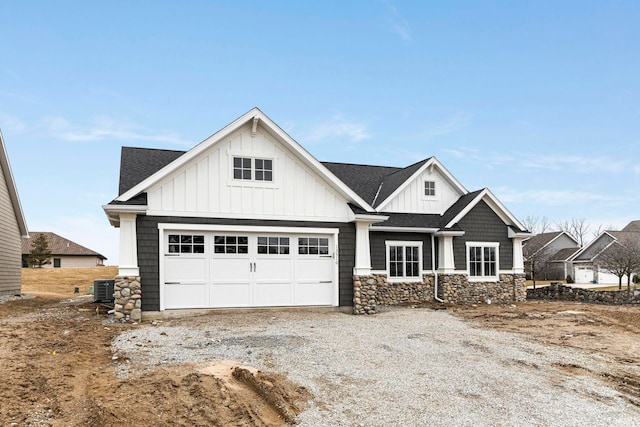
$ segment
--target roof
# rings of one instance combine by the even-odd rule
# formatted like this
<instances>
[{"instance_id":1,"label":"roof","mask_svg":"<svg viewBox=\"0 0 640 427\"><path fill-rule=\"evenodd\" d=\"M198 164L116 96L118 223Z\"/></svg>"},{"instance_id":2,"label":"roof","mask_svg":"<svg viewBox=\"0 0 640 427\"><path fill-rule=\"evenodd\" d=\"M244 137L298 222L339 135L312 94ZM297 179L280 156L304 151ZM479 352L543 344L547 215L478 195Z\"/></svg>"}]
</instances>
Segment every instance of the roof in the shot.
<instances>
[{"instance_id":1,"label":"roof","mask_svg":"<svg viewBox=\"0 0 640 427\"><path fill-rule=\"evenodd\" d=\"M634 220L636 221L632 221L621 230L621 231L626 232L640 232L640 220Z\"/></svg>"},{"instance_id":2,"label":"roof","mask_svg":"<svg viewBox=\"0 0 640 427\"><path fill-rule=\"evenodd\" d=\"M118 195L121 195L156 172L187 152L183 151L127 147L122 147L121 156L119 191Z\"/></svg>"},{"instance_id":3,"label":"roof","mask_svg":"<svg viewBox=\"0 0 640 427\"><path fill-rule=\"evenodd\" d=\"M22 237L28 237L28 229L18 194L17 189L9 161L1 130L0 132L0 172L4 174L5 180L7 184L9 195L18 225L19 230Z\"/></svg>"},{"instance_id":4,"label":"roof","mask_svg":"<svg viewBox=\"0 0 640 427\"><path fill-rule=\"evenodd\" d=\"M379 166L366 165L342 163L322 162L322 164L367 202L373 205L374 201L381 185L386 177L395 173L403 169L397 167Z\"/></svg>"},{"instance_id":5,"label":"roof","mask_svg":"<svg viewBox=\"0 0 640 427\"><path fill-rule=\"evenodd\" d=\"M552 256L549 259L553 261L566 261L581 248L577 247L573 247L575 248L565 248L561 249Z\"/></svg>"},{"instance_id":6,"label":"roof","mask_svg":"<svg viewBox=\"0 0 640 427\"><path fill-rule=\"evenodd\" d=\"M525 256L531 255L536 253L546 246L558 237L564 232L562 231L556 231L554 232L542 233L535 235L528 239L524 242L523 251L525 252Z\"/></svg>"},{"instance_id":7,"label":"roof","mask_svg":"<svg viewBox=\"0 0 640 427\"><path fill-rule=\"evenodd\" d=\"M94 256L106 260L107 258L99 253L78 244L54 233L50 232L31 232L29 238L22 239L22 255L28 255L32 248L32 243L39 235L44 234L48 241L48 246L52 255L81 256Z\"/></svg>"}]
</instances>

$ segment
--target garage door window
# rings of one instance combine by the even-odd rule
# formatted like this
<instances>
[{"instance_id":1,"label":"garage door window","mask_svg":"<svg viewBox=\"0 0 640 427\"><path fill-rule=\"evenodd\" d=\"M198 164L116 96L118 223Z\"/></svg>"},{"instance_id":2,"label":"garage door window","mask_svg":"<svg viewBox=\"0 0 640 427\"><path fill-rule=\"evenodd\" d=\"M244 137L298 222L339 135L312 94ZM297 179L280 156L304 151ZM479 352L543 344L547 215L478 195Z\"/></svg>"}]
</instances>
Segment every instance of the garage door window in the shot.
<instances>
[{"instance_id":1,"label":"garage door window","mask_svg":"<svg viewBox=\"0 0 640 427\"><path fill-rule=\"evenodd\" d=\"M192 235L170 234L168 237L168 253L205 253L204 235Z\"/></svg>"},{"instance_id":2,"label":"garage door window","mask_svg":"<svg viewBox=\"0 0 640 427\"><path fill-rule=\"evenodd\" d=\"M217 254L248 254L248 236L214 236L214 252Z\"/></svg>"},{"instance_id":3,"label":"garage door window","mask_svg":"<svg viewBox=\"0 0 640 427\"><path fill-rule=\"evenodd\" d=\"M259 236L257 239L257 250L258 254L290 254L289 243L289 237L269 237Z\"/></svg>"},{"instance_id":4,"label":"garage door window","mask_svg":"<svg viewBox=\"0 0 640 427\"><path fill-rule=\"evenodd\" d=\"M328 238L302 237L298 238L298 253L301 255L329 255Z\"/></svg>"}]
</instances>

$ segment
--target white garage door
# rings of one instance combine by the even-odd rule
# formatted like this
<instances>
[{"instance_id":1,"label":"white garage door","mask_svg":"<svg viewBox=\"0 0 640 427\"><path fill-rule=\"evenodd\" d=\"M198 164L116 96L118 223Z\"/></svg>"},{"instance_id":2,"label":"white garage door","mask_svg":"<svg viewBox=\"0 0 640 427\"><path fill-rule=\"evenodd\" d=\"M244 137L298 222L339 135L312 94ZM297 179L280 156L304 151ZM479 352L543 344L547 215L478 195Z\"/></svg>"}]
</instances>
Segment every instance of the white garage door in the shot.
<instances>
[{"instance_id":1,"label":"white garage door","mask_svg":"<svg viewBox=\"0 0 640 427\"><path fill-rule=\"evenodd\" d=\"M575 275L576 275L575 279L576 283L583 284L592 283L593 279L593 271L591 268L587 267L577 267L575 271Z\"/></svg>"},{"instance_id":2,"label":"white garage door","mask_svg":"<svg viewBox=\"0 0 640 427\"><path fill-rule=\"evenodd\" d=\"M619 281L619 277L614 274L605 271L599 270L598 273L598 283L601 284L613 284L618 285ZM622 283L625 284L627 283L627 276L625 275L622 279Z\"/></svg>"},{"instance_id":3,"label":"white garage door","mask_svg":"<svg viewBox=\"0 0 640 427\"><path fill-rule=\"evenodd\" d=\"M335 253L335 234L328 234L279 232L207 231L164 230L162 241L164 247L161 263L161 309L285 306L337 305L337 259Z\"/></svg>"}]
</instances>

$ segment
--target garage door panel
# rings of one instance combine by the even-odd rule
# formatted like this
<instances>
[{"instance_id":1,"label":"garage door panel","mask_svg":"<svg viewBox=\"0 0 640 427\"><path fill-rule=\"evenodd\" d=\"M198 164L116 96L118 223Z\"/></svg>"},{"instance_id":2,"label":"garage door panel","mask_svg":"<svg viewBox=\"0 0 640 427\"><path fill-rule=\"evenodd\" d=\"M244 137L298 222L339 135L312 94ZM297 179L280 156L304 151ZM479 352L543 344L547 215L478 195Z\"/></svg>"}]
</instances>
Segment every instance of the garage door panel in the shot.
<instances>
[{"instance_id":1,"label":"garage door panel","mask_svg":"<svg viewBox=\"0 0 640 427\"><path fill-rule=\"evenodd\" d=\"M206 258L196 258L172 257L165 257L165 271L164 280L167 282L206 282Z\"/></svg>"},{"instance_id":2,"label":"garage door panel","mask_svg":"<svg viewBox=\"0 0 640 427\"><path fill-rule=\"evenodd\" d=\"M330 258L299 258L296 263L296 277L299 282L310 281L314 282L317 281L322 281L331 280L333 276L334 259Z\"/></svg>"},{"instance_id":3,"label":"garage door panel","mask_svg":"<svg viewBox=\"0 0 640 427\"><path fill-rule=\"evenodd\" d=\"M209 307L226 307L230 308L235 307L248 307L252 306L251 295L251 288L249 283L220 283L211 285L210 286Z\"/></svg>"},{"instance_id":4,"label":"garage door panel","mask_svg":"<svg viewBox=\"0 0 640 427\"><path fill-rule=\"evenodd\" d=\"M289 258L256 258L255 265L254 278L256 282L273 281L292 281L292 260Z\"/></svg>"},{"instance_id":5,"label":"garage door panel","mask_svg":"<svg viewBox=\"0 0 640 427\"><path fill-rule=\"evenodd\" d=\"M288 306L293 305L293 302L291 294L291 282L277 282L275 283L257 283L255 287L255 298L254 302L256 306Z\"/></svg>"},{"instance_id":6,"label":"garage door panel","mask_svg":"<svg viewBox=\"0 0 640 427\"><path fill-rule=\"evenodd\" d=\"M171 309L188 308L205 308L207 305L206 290L206 283L194 284L195 283L187 284L181 283L179 284L169 284L165 285L165 308Z\"/></svg>"},{"instance_id":7,"label":"garage door panel","mask_svg":"<svg viewBox=\"0 0 640 427\"><path fill-rule=\"evenodd\" d=\"M316 282L314 283L297 283L295 290L295 305L331 305L333 301L334 283L326 283Z\"/></svg>"},{"instance_id":8,"label":"garage door panel","mask_svg":"<svg viewBox=\"0 0 640 427\"><path fill-rule=\"evenodd\" d=\"M225 257L225 258L212 259L211 278L214 283L223 282L249 282L251 272L250 261L248 257L238 258Z\"/></svg>"}]
</instances>

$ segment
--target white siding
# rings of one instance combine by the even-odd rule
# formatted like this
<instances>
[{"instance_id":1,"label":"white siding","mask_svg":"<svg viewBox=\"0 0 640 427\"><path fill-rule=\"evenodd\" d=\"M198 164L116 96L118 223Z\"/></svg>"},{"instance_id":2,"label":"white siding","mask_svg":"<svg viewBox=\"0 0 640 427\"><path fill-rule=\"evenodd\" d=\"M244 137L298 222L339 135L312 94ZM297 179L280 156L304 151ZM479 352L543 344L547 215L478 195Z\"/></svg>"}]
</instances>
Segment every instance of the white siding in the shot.
<instances>
[{"instance_id":1,"label":"white siding","mask_svg":"<svg viewBox=\"0 0 640 427\"><path fill-rule=\"evenodd\" d=\"M148 194L149 215L212 216L244 218L338 221L348 220L350 214L346 200L325 181L313 172L300 158L259 127L255 137L251 137L251 125L245 125L160 182L149 189ZM273 183L264 183L251 181L233 180L232 156L273 159Z\"/></svg>"},{"instance_id":2,"label":"white siding","mask_svg":"<svg viewBox=\"0 0 640 427\"><path fill-rule=\"evenodd\" d=\"M18 223L8 190L8 185L1 167L0 168L0 295L7 294L19 294L21 290L21 238Z\"/></svg>"},{"instance_id":3,"label":"white siding","mask_svg":"<svg viewBox=\"0 0 640 427\"><path fill-rule=\"evenodd\" d=\"M54 268L54 259L61 259L61 268L76 268L95 267L103 264L102 260L98 257L92 256L51 256L51 263L43 266L43 268Z\"/></svg>"},{"instance_id":4,"label":"white siding","mask_svg":"<svg viewBox=\"0 0 640 427\"><path fill-rule=\"evenodd\" d=\"M452 186L449 182L440 172L436 167L432 168L428 168L421 174L417 178L412 181L383 208L384 212L399 212L433 214L442 214L464 194ZM431 181L435 182L435 196L424 196L425 181Z\"/></svg>"}]
</instances>

